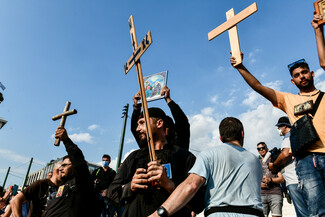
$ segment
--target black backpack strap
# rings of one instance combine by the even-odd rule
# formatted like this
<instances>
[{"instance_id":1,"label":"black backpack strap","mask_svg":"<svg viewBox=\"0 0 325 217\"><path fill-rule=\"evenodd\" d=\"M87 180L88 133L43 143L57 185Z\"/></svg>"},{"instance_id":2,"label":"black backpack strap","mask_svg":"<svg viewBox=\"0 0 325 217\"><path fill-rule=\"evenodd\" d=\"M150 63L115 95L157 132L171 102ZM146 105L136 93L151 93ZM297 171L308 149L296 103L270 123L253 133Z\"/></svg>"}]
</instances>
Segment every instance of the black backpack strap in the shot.
<instances>
[{"instance_id":1,"label":"black backpack strap","mask_svg":"<svg viewBox=\"0 0 325 217\"><path fill-rule=\"evenodd\" d=\"M319 95L316 100L312 111L309 113L313 116L315 116L315 114L318 108L322 98L324 94L324 92L320 91Z\"/></svg>"}]
</instances>

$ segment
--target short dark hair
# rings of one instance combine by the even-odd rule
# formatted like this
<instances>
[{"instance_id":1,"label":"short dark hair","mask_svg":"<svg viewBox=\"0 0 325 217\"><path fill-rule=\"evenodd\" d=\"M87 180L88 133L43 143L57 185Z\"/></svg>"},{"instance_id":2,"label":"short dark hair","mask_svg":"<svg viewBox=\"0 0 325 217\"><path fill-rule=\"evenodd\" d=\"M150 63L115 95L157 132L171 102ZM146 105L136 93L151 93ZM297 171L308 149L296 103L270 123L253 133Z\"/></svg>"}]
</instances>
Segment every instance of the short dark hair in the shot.
<instances>
[{"instance_id":1,"label":"short dark hair","mask_svg":"<svg viewBox=\"0 0 325 217\"><path fill-rule=\"evenodd\" d=\"M243 125L242 125L241 121L236 118L232 117L228 117L224 119L223 119L220 124L219 127L219 131L221 139L222 142L224 143L232 141L241 141L243 136L242 134L244 131Z\"/></svg>"},{"instance_id":2,"label":"short dark hair","mask_svg":"<svg viewBox=\"0 0 325 217\"><path fill-rule=\"evenodd\" d=\"M108 158L109 160L110 161L111 161L111 157L107 154L105 154L101 157L104 158Z\"/></svg>"},{"instance_id":3,"label":"short dark hair","mask_svg":"<svg viewBox=\"0 0 325 217\"><path fill-rule=\"evenodd\" d=\"M265 142L259 142L257 145L257 146L262 145L264 145L266 148L267 146Z\"/></svg>"},{"instance_id":4,"label":"short dark hair","mask_svg":"<svg viewBox=\"0 0 325 217\"><path fill-rule=\"evenodd\" d=\"M308 68L306 69L310 70L309 65L308 66L307 62L300 62L298 63L297 63L290 67L289 72L290 70L290 74L292 77L292 74L295 69L300 67L301 68Z\"/></svg>"},{"instance_id":5,"label":"short dark hair","mask_svg":"<svg viewBox=\"0 0 325 217\"><path fill-rule=\"evenodd\" d=\"M68 158L70 161L70 159L69 155L65 155L62 160L63 161Z\"/></svg>"}]
</instances>

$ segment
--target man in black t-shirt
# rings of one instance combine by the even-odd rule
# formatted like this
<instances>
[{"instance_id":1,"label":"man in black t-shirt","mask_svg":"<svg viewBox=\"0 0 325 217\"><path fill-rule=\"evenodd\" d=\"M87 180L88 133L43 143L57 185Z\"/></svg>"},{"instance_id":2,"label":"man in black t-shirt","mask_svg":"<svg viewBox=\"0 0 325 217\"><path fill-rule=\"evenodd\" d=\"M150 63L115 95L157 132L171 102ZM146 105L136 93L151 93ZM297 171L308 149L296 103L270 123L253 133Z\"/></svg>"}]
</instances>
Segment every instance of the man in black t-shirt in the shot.
<instances>
[{"instance_id":1,"label":"man in black t-shirt","mask_svg":"<svg viewBox=\"0 0 325 217\"><path fill-rule=\"evenodd\" d=\"M92 174L92 177L94 181L94 188L100 192L107 189L114 178L116 174L116 172L108 166L110 165L111 159L109 155L105 154L104 154L102 158L102 167L99 168L94 170Z\"/></svg>"},{"instance_id":2,"label":"man in black t-shirt","mask_svg":"<svg viewBox=\"0 0 325 217\"><path fill-rule=\"evenodd\" d=\"M10 202L12 211L15 217L22 217L22 205L27 201L31 201L31 217L41 217L47 205L50 201L56 192L58 187L61 183L61 175L59 169L61 162L54 164L53 170L53 174L50 179L46 179L38 180L33 183L28 187L26 188L20 193Z\"/></svg>"}]
</instances>

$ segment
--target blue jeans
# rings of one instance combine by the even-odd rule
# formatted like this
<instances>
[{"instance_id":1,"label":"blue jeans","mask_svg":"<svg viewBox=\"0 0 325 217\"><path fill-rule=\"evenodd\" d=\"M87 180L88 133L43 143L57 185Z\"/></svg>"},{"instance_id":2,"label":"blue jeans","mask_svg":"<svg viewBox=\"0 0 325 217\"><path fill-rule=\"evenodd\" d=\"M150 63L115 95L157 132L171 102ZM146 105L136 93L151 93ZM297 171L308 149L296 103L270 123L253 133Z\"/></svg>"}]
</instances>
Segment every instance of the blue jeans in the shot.
<instances>
[{"instance_id":1,"label":"blue jeans","mask_svg":"<svg viewBox=\"0 0 325 217\"><path fill-rule=\"evenodd\" d=\"M301 189L298 185L299 184L291 184L287 186L288 191L289 189L289 194L291 198L294 205L295 210L296 214L297 217L306 217L310 215L307 205L304 199L302 190Z\"/></svg>"},{"instance_id":2,"label":"blue jeans","mask_svg":"<svg viewBox=\"0 0 325 217\"><path fill-rule=\"evenodd\" d=\"M307 203L309 210L311 214L310 216L325 216L325 159L325 155L319 154L311 154L303 158L296 158L296 174L297 172L299 182L300 182L304 197Z\"/></svg>"}]
</instances>

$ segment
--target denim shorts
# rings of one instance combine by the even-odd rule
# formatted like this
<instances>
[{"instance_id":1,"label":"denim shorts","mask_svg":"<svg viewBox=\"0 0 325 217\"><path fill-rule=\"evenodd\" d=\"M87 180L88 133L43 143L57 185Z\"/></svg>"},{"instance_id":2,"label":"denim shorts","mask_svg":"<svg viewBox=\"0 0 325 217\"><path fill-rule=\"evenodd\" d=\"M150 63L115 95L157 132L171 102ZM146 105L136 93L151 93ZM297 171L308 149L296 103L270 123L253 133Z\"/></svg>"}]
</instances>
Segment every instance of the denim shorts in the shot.
<instances>
[{"instance_id":1,"label":"denim shorts","mask_svg":"<svg viewBox=\"0 0 325 217\"><path fill-rule=\"evenodd\" d=\"M282 195L262 195L261 199L262 197L263 212L265 216L268 216L269 212L271 211L272 216L282 216L282 212L283 200Z\"/></svg>"}]
</instances>

